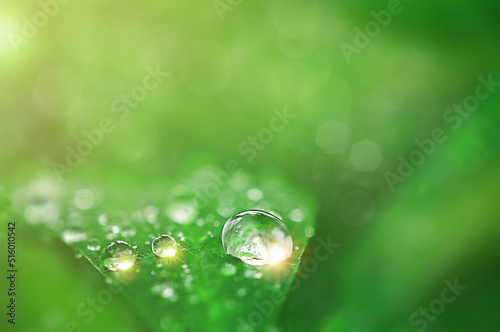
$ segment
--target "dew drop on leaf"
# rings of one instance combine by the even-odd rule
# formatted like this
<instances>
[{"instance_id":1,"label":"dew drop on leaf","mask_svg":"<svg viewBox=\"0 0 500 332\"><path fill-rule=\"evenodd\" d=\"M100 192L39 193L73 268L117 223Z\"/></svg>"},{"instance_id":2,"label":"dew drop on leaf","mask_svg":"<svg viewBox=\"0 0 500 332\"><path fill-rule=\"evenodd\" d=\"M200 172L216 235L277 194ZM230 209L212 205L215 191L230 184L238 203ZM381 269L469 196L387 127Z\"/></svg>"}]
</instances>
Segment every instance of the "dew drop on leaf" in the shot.
<instances>
[{"instance_id":1,"label":"dew drop on leaf","mask_svg":"<svg viewBox=\"0 0 500 332\"><path fill-rule=\"evenodd\" d=\"M260 266L268 264L276 264L290 257L293 250L293 241L286 226L282 222L280 218L270 213L258 210L249 210L237 214L230 218L224 226L222 234L222 242L226 253L238 258L247 264L256 266Z\"/></svg>"},{"instance_id":2,"label":"dew drop on leaf","mask_svg":"<svg viewBox=\"0 0 500 332\"><path fill-rule=\"evenodd\" d=\"M88 241L87 249L91 251L97 251L101 249L100 242L95 238L93 238Z\"/></svg>"},{"instance_id":3,"label":"dew drop on leaf","mask_svg":"<svg viewBox=\"0 0 500 332\"><path fill-rule=\"evenodd\" d=\"M104 250L102 255L103 263L108 270L115 271L122 271L126 270L130 268L134 265L137 258L137 254L135 252L133 247L128 243L124 241L116 241L108 244Z\"/></svg>"},{"instance_id":4,"label":"dew drop on leaf","mask_svg":"<svg viewBox=\"0 0 500 332\"><path fill-rule=\"evenodd\" d=\"M177 244L174 238L169 235L164 234L155 238L152 244L152 250L154 254L160 257L170 257L175 256L177 249Z\"/></svg>"}]
</instances>

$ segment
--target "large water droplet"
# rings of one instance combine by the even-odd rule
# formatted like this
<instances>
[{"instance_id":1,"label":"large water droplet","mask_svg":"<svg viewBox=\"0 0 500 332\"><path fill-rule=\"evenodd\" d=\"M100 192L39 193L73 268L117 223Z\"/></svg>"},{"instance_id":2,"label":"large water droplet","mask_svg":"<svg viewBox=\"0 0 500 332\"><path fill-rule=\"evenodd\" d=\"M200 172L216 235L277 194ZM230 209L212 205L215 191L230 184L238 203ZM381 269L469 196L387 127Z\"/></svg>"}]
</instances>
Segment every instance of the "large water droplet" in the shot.
<instances>
[{"instance_id":1,"label":"large water droplet","mask_svg":"<svg viewBox=\"0 0 500 332\"><path fill-rule=\"evenodd\" d=\"M128 269L132 267L137 259L137 255L134 251L134 249L129 243L122 241L115 241L108 244L104 250L102 258L105 266L108 270L115 271L123 271Z\"/></svg>"},{"instance_id":2,"label":"large water droplet","mask_svg":"<svg viewBox=\"0 0 500 332\"><path fill-rule=\"evenodd\" d=\"M249 210L237 214L229 219L224 226L222 234L222 241L225 251L229 254L237 258L250 265L261 266L267 264L276 264L290 257L293 250L293 243L287 228L281 221L279 217L267 212L256 210Z\"/></svg>"},{"instance_id":3,"label":"large water droplet","mask_svg":"<svg viewBox=\"0 0 500 332\"><path fill-rule=\"evenodd\" d=\"M174 238L168 235L164 234L155 238L152 244L152 250L157 256L162 257L170 257L175 256L177 249L177 244Z\"/></svg>"}]
</instances>

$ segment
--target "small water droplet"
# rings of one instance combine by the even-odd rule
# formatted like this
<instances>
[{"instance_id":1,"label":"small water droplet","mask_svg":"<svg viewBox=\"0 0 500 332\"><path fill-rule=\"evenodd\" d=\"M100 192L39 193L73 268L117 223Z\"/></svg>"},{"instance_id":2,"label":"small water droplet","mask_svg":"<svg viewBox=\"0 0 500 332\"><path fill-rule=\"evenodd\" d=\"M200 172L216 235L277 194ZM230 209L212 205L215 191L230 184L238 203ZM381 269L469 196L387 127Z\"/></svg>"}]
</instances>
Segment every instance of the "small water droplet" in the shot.
<instances>
[{"instance_id":1,"label":"small water droplet","mask_svg":"<svg viewBox=\"0 0 500 332\"><path fill-rule=\"evenodd\" d=\"M99 224L103 226L107 225L108 221L108 218L106 214L101 214L98 218L98 220Z\"/></svg>"},{"instance_id":2,"label":"small water droplet","mask_svg":"<svg viewBox=\"0 0 500 332\"><path fill-rule=\"evenodd\" d=\"M221 269L221 274L225 276L232 276L236 274L237 270L236 266L232 265L234 264L226 263Z\"/></svg>"},{"instance_id":3,"label":"small water droplet","mask_svg":"<svg viewBox=\"0 0 500 332\"><path fill-rule=\"evenodd\" d=\"M112 240L117 237L118 237L118 234L116 233L110 233L106 235L106 239L111 240Z\"/></svg>"},{"instance_id":4,"label":"small water droplet","mask_svg":"<svg viewBox=\"0 0 500 332\"><path fill-rule=\"evenodd\" d=\"M246 278L250 278L259 279L262 277L262 273L260 271L252 269L247 269L244 274Z\"/></svg>"},{"instance_id":5,"label":"small water droplet","mask_svg":"<svg viewBox=\"0 0 500 332\"><path fill-rule=\"evenodd\" d=\"M219 227L220 226L220 222L216 220L216 222L215 220L213 224L215 227Z\"/></svg>"},{"instance_id":6,"label":"small water droplet","mask_svg":"<svg viewBox=\"0 0 500 332\"><path fill-rule=\"evenodd\" d=\"M108 270L115 271L121 271L126 270L132 267L137 259L137 255L134 251L133 247L128 243L124 241L116 241L108 244L104 250L102 257L103 262L105 266Z\"/></svg>"},{"instance_id":7,"label":"small water droplet","mask_svg":"<svg viewBox=\"0 0 500 332\"><path fill-rule=\"evenodd\" d=\"M96 203L96 199L95 195L91 190L87 189L84 189L80 190L76 193L74 201L76 206L80 209L85 210L91 209L95 204Z\"/></svg>"},{"instance_id":8,"label":"small water droplet","mask_svg":"<svg viewBox=\"0 0 500 332\"><path fill-rule=\"evenodd\" d=\"M267 212L256 210L249 210L237 214L229 219L224 226L222 234L222 241L225 251L229 254L237 258L250 265L261 266L267 264L276 264L290 257L293 250L293 243L287 228L277 216Z\"/></svg>"},{"instance_id":9,"label":"small water droplet","mask_svg":"<svg viewBox=\"0 0 500 332\"><path fill-rule=\"evenodd\" d=\"M169 235L163 234L154 239L153 243L152 244L152 250L155 254L156 255L160 257L170 257L175 256L177 249L177 244L174 238Z\"/></svg>"},{"instance_id":10,"label":"small water droplet","mask_svg":"<svg viewBox=\"0 0 500 332\"><path fill-rule=\"evenodd\" d=\"M295 222L300 222L304 220L305 216L304 212L302 210L298 209L294 209L290 211L289 216L290 220L294 221Z\"/></svg>"},{"instance_id":11,"label":"small water droplet","mask_svg":"<svg viewBox=\"0 0 500 332\"><path fill-rule=\"evenodd\" d=\"M190 288L192 286L192 282L194 279L195 278L191 275L187 275L184 282L185 287Z\"/></svg>"},{"instance_id":12,"label":"small water droplet","mask_svg":"<svg viewBox=\"0 0 500 332\"><path fill-rule=\"evenodd\" d=\"M246 289L244 288L239 288L237 292L238 296L243 297L245 294L246 296Z\"/></svg>"},{"instance_id":13,"label":"small water droplet","mask_svg":"<svg viewBox=\"0 0 500 332\"><path fill-rule=\"evenodd\" d=\"M80 230L69 229L64 231L62 235L64 242L68 243L68 244L76 242L80 242L86 240L87 238L87 234Z\"/></svg>"},{"instance_id":14,"label":"small water droplet","mask_svg":"<svg viewBox=\"0 0 500 332\"><path fill-rule=\"evenodd\" d=\"M235 207L233 206L228 206L220 205L217 207L217 211L222 217L227 218L233 214L235 210Z\"/></svg>"},{"instance_id":15,"label":"small water droplet","mask_svg":"<svg viewBox=\"0 0 500 332\"><path fill-rule=\"evenodd\" d=\"M248 198L254 201L258 201L262 199L263 198L263 194L262 191L256 188L252 188L247 191L247 194Z\"/></svg>"},{"instance_id":16,"label":"small water droplet","mask_svg":"<svg viewBox=\"0 0 500 332\"><path fill-rule=\"evenodd\" d=\"M170 298L175 293L173 289L173 288L169 287L171 286L167 286L163 289L162 293L162 297L166 298Z\"/></svg>"},{"instance_id":17,"label":"small water droplet","mask_svg":"<svg viewBox=\"0 0 500 332\"><path fill-rule=\"evenodd\" d=\"M201 227L205 224L204 223L203 219L199 219L196 221L196 225L200 227Z\"/></svg>"},{"instance_id":18,"label":"small water droplet","mask_svg":"<svg viewBox=\"0 0 500 332\"><path fill-rule=\"evenodd\" d=\"M93 251L97 251L101 249L100 242L95 238L93 238L89 240L87 247L87 249Z\"/></svg>"},{"instance_id":19,"label":"small water droplet","mask_svg":"<svg viewBox=\"0 0 500 332\"><path fill-rule=\"evenodd\" d=\"M180 186L173 189L169 196L169 200L166 206L165 212L168 217L174 221L180 224L190 224L197 218L198 214L198 205L195 193L187 187Z\"/></svg>"},{"instance_id":20,"label":"small water droplet","mask_svg":"<svg viewBox=\"0 0 500 332\"><path fill-rule=\"evenodd\" d=\"M145 216L148 223L155 223L156 221L157 216L159 212L158 208L154 206L149 206L145 208L144 211Z\"/></svg>"},{"instance_id":21,"label":"small water droplet","mask_svg":"<svg viewBox=\"0 0 500 332\"><path fill-rule=\"evenodd\" d=\"M120 233L122 235L120 236L127 237L131 237L136 235L136 229L132 228L124 230Z\"/></svg>"},{"instance_id":22,"label":"small water droplet","mask_svg":"<svg viewBox=\"0 0 500 332\"><path fill-rule=\"evenodd\" d=\"M313 236L314 236L315 232L314 228L310 226L306 227L305 231L305 235L309 238Z\"/></svg>"}]
</instances>

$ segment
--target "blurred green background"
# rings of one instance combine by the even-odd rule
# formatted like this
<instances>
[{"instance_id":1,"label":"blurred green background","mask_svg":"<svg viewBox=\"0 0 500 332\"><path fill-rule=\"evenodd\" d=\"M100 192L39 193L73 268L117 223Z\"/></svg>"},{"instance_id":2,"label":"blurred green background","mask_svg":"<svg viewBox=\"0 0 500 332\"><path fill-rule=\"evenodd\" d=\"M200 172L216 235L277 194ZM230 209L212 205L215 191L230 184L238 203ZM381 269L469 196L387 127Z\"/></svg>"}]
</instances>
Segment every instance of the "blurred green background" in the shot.
<instances>
[{"instance_id":1,"label":"blurred green background","mask_svg":"<svg viewBox=\"0 0 500 332\"><path fill-rule=\"evenodd\" d=\"M0 14L0 184L6 194L36 173L44 172L70 180L82 172L99 178L117 169L139 178L154 174L166 176L178 171L184 157L204 151L225 164L232 159L251 172L273 167L314 193L319 205L316 233L304 257L312 256L319 237L330 237L342 245L289 295L280 314L279 328L286 331L498 331L500 310L499 263L500 210L498 206L500 177L499 133L498 129L500 98L496 85L480 88L488 95L467 111L448 111L474 98L484 79L500 83L500 3L493 1L467 2L395 1L171 1L139 3L130 1L43 1L2 3ZM19 317L25 331L49 330L54 321L76 319L75 307L88 295L103 287L102 277L87 262L74 260L72 251L33 230L20 228L19 244L23 273L19 278L21 293ZM131 305L115 300L87 330L141 331L141 324ZM431 320L412 325L410 316L439 299L447 281L456 280L468 288ZM104 118L113 129L66 173L60 166L67 163L67 147L77 150L87 132L101 128ZM445 138L426 153L416 142L428 142L440 128ZM292 115L279 130L273 130L276 113L285 110ZM383 10L388 24L373 23L371 32L365 29ZM403 176L398 170L413 157L418 159ZM156 83L148 77L153 69L166 73ZM341 48L346 43L358 50L347 58ZM127 107L123 95L133 93L138 97ZM401 177L395 182L388 181L389 173Z\"/></svg>"}]
</instances>

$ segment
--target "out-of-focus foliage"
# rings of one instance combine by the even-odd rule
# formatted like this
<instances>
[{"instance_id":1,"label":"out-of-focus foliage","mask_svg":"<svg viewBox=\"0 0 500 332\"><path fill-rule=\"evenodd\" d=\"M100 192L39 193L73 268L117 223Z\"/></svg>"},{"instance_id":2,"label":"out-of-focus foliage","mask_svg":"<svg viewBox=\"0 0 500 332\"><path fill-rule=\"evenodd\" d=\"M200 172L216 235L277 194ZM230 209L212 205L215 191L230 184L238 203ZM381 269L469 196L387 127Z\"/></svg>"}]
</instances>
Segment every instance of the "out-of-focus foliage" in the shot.
<instances>
[{"instance_id":1,"label":"out-of-focus foliage","mask_svg":"<svg viewBox=\"0 0 500 332\"><path fill-rule=\"evenodd\" d=\"M425 331L497 331L498 297L498 206L498 129L500 100L495 82L471 112L453 108L472 99L483 79L500 83L498 2L400 1L399 11L347 59L341 47L346 43L355 46L361 32L395 1L239 1L102 2L92 1L60 3L56 13L15 51L7 36L10 31L21 35L40 8L39 2L12 2L1 5L0 20L0 182L7 197L39 171L62 177L64 183L80 182L80 186L127 182L124 178L105 180L115 174L127 174L139 182L156 177L170 179L184 170L183 158L203 150L225 163L235 160L242 169L257 171L272 166L313 192L319 205L316 233L302 259L313 259L315 250L328 235L342 246L310 272L311 265L299 267L300 287L288 294L277 324L287 331L416 331L423 325L411 324L410 316L440 297L444 280L458 280L469 287L428 324ZM46 243L45 236L30 232L21 216L19 243L27 280L22 285L29 295L21 303L31 303L32 321L41 325L56 309L73 311L77 303L68 304L67 283L75 282L81 298L103 287L100 276L85 269L85 265ZM134 307L115 300L100 318L102 331L118 324L132 326ZM77 159L71 151L99 129L87 155ZM430 148L420 148L438 129L447 138ZM53 266L54 274L37 280L35 271L43 267L41 261ZM76 280L67 267L75 265L90 276ZM61 291L48 293L41 284L60 283ZM419 154L424 156L417 165L401 166ZM221 15L213 4L230 6ZM128 103L126 95L134 94L140 98ZM388 173L401 177L388 181ZM67 164L69 154L74 166Z\"/></svg>"}]
</instances>

